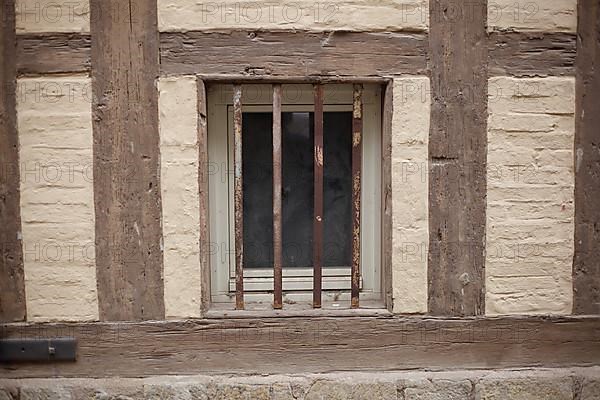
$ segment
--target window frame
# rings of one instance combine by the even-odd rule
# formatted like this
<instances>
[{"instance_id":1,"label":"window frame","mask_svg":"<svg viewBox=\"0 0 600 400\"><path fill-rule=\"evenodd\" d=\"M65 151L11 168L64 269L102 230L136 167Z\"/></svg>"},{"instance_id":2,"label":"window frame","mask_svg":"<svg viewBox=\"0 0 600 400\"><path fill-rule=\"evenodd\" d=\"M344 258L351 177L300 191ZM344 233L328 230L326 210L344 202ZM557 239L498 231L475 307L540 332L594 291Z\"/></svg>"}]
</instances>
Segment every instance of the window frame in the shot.
<instances>
[{"instance_id":1,"label":"window frame","mask_svg":"<svg viewBox=\"0 0 600 400\"><path fill-rule=\"evenodd\" d=\"M225 83L206 85L209 175L209 231L212 248L210 252L210 302L216 305L232 304L235 296L235 238L233 226L233 144L232 112L233 85ZM381 253L383 217L382 200L383 153L382 86L378 84L365 84L363 97L365 138L362 155L363 185L361 196L363 211L361 215L361 301L383 301L383 257ZM272 299L273 269L268 267L263 269L244 268L244 295L249 303L269 303ZM284 296L288 303L310 303L312 292L312 267L306 268L284 268ZM350 266L323 268L323 303L350 300ZM312 84L283 84L282 112L296 111L305 112L314 110ZM271 84L243 84L242 112L272 112ZM352 111L352 97L353 89L351 84L326 84L324 88L324 111ZM287 293L291 285L301 290ZM224 151L228 159L223 161ZM227 203L227 211L222 210ZM226 225L221 221L228 219ZM291 279L292 272L296 277ZM223 176L227 182L223 183Z\"/></svg>"}]
</instances>

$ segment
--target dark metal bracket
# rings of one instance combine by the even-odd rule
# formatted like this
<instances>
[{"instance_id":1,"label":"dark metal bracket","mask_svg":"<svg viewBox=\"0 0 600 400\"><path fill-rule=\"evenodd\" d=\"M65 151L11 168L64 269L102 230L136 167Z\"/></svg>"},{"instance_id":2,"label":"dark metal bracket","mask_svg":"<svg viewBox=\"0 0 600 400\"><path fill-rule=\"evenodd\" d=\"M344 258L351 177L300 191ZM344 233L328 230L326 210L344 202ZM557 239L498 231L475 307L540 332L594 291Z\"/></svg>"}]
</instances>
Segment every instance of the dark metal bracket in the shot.
<instances>
[{"instance_id":1,"label":"dark metal bracket","mask_svg":"<svg viewBox=\"0 0 600 400\"><path fill-rule=\"evenodd\" d=\"M69 337L64 338L42 339L0 339L0 363L33 362L76 361L76 354L77 342L75 338Z\"/></svg>"}]
</instances>

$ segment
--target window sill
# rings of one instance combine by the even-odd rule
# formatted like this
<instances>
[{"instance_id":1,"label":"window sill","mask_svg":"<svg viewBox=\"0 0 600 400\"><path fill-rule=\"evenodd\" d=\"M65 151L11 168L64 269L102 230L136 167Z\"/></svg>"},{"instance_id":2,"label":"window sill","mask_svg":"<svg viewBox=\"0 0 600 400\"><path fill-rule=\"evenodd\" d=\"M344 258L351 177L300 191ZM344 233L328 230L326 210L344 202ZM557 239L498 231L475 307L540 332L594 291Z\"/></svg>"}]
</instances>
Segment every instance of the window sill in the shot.
<instances>
[{"instance_id":1,"label":"window sill","mask_svg":"<svg viewBox=\"0 0 600 400\"><path fill-rule=\"evenodd\" d=\"M230 303L213 303L208 311L204 314L204 318L213 319L236 318L268 318L305 317L369 317L392 316L391 312L385 308L384 303L380 301L365 301L361 302L361 307L357 309L351 309L349 301L339 301L337 302L324 302L322 308L318 309L312 308L310 304L284 304L284 308L280 310L273 309L271 303L247 303L245 310L237 310L233 309L234 305Z\"/></svg>"}]
</instances>

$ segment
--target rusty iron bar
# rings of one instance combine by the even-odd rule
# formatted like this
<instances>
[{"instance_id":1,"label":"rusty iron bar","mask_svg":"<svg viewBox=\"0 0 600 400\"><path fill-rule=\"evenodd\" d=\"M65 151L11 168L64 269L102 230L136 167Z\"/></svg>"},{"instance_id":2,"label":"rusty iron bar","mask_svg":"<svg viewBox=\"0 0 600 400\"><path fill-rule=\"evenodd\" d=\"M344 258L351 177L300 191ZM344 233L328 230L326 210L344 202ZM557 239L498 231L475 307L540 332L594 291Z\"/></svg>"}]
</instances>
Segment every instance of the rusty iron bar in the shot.
<instances>
[{"instance_id":1,"label":"rusty iron bar","mask_svg":"<svg viewBox=\"0 0 600 400\"><path fill-rule=\"evenodd\" d=\"M234 130L234 187L235 253L235 271L236 293L236 310L244 310L244 294L243 271L244 250L243 243L243 186L242 163L242 88L240 84L234 84L233 89Z\"/></svg>"},{"instance_id":2,"label":"rusty iron bar","mask_svg":"<svg viewBox=\"0 0 600 400\"><path fill-rule=\"evenodd\" d=\"M273 84L273 126L272 130L273 156L273 257L274 279L274 290L273 309L282 309L282 207L282 131L281 120L282 84Z\"/></svg>"},{"instance_id":3,"label":"rusty iron bar","mask_svg":"<svg viewBox=\"0 0 600 400\"><path fill-rule=\"evenodd\" d=\"M313 233L313 308L321 308L322 286L322 270L323 248L323 168L324 164L323 141L323 84L315 84L314 87L314 186L314 210Z\"/></svg>"},{"instance_id":4,"label":"rusty iron bar","mask_svg":"<svg viewBox=\"0 0 600 400\"><path fill-rule=\"evenodd\" d=\"M353 86L353 109L352 132L352 247L351 284L351 308L359 308L360 259L360 229L361 207L361 174L362 152L363 120L363 87L360 83Z\"/></svg>"}]
</instances>

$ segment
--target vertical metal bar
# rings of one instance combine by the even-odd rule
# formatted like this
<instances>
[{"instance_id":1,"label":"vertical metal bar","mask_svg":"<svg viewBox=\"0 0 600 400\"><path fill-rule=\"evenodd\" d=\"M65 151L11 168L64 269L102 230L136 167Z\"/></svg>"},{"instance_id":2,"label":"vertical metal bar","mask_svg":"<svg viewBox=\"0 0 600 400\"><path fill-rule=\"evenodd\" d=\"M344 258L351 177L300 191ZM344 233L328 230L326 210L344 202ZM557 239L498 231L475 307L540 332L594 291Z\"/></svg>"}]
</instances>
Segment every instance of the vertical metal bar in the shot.
<instances>
[{"instance_id":1,"label":"vertical metal bar","mask_svg":"<svg viewBox=\"0 0 600 400\"><path fill-rule=\"evenodd\" d=\"M359 308L360 257L360 228L361 206L361 171L362 155L363 113L363 103L362 99L363 89L362 85L355 84L353 88L353 103L352 140L352 255L351 278L351 308Z\"/></svg>"},{"instance_id":2,"label":"vertical metal bar","mask_svg":"<svg viewBox=\"0 0 600 400\"><path fill-rule=\"evenodd\" d=\"M316 84L314 88L314 188L314 211L313 234L313 308L321 308L322 274L323 233L323 167L324 163L323 144L323 84Z\"/></svg>"},{"instance_id":3,"label":"vertical metal bar","mask_svg":"<svg viewBox=\"0 0 600 400\"><path fill-rule=\"evenodd\" d=\"M281 103L282 88L281 84L273 84L273 127L272 131L273 155L273 252L274 282L274 290L273 309L282 309L282 148Z\"/></svg>"},{"instance_id":4,"label":"vertical metal bar","mask_svg":"<svg viewBox=\"0 0 600 400\"><path fill-rule=\"evenodd\" d=\"M236 292L236 309L240 310L244 309L243 265L243 188L242 165L242 105L241 101L242 93L242 89L240 84L235 84L233 87L234 128L234 193L235 255L235 270Z\"/></svg>"}]
</instances>

